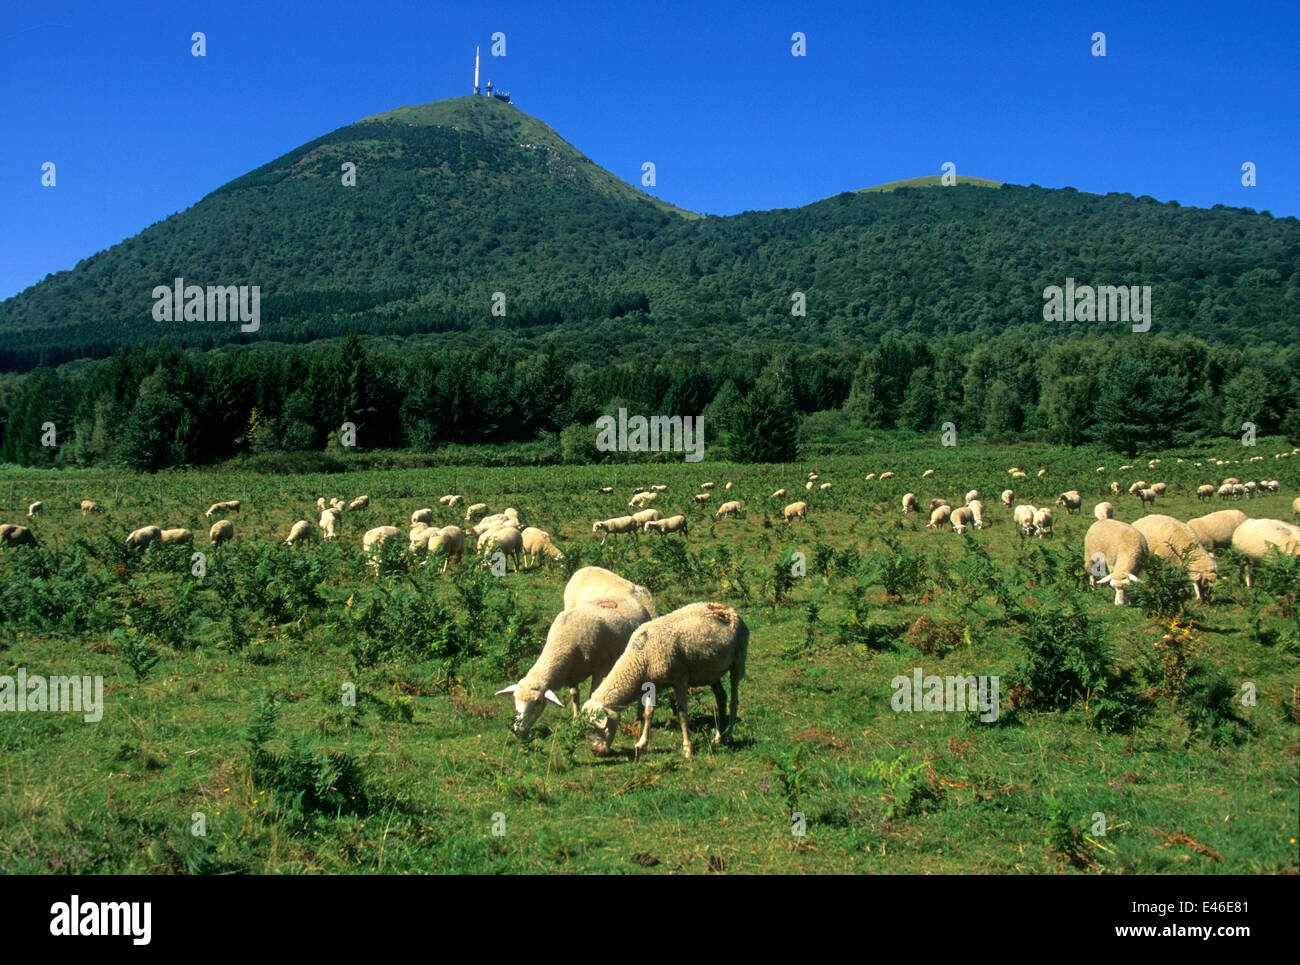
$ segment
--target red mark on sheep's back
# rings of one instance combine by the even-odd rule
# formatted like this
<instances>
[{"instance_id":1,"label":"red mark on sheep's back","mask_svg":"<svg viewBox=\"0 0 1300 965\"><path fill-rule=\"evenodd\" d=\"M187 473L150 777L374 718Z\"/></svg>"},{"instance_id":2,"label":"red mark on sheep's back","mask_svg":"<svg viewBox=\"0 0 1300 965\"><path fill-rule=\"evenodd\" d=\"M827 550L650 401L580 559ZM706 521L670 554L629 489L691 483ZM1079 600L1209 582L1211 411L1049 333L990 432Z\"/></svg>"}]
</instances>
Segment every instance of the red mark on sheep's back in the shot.
<instances>
[{"instance_id":1,"label":"red mark on sheep's back","mask_svg":"<svg viewBox=\"0 0 1300 965\"><path fill-rule=\"evenodd\" d=\"M729 623L735 616L735 611L727 605L709 602L705 604L709 613L720 622Z\"/></svg>"},{"instance_id":2,"label":"red mark on sheep's back","mask_svg":"<svg viewBox=\"0 0 1300 965\"><path fill-rule=\"evenodd\" d=\"M604 598L598 600L590 601L591 605L607 609L617 609L619 605L618 601L608 598Z\"/></svg>"}]
</instances>

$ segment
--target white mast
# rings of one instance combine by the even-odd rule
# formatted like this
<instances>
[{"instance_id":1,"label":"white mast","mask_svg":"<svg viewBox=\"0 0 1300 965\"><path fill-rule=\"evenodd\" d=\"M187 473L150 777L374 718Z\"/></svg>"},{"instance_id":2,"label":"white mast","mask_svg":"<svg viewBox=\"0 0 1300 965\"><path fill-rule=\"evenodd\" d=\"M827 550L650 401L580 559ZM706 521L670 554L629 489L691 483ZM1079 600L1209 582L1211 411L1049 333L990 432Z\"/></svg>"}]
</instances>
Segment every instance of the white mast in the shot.
<instances>
[{"instance_id":1,"label":"white mast","mask_svg":"<svg viewBox=\"0 0 1300 965\"><path fill-rule=\"evenodd\" d=\"M480 94L479 77L479 47L476 46L475 72L474 75L474 94L476 95Z\"/></svg>"}]
</instances>

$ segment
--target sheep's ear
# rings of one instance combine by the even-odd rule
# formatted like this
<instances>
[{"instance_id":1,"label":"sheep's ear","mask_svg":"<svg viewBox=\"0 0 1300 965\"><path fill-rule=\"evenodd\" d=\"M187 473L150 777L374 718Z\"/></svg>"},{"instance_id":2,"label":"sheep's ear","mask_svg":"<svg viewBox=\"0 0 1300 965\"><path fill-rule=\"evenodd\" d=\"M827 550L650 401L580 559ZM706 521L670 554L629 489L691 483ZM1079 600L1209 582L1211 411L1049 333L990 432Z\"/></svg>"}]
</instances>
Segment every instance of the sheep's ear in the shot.
<instances>
[{"instance_id":1,"label":"sheep's ear","mask_svg":"<svg viewBox=\"0 0 1300 965\"><path fill-rule=\"evenodd\" d=\"M545 699L559 707L563 708L566 705L556 696L552 690L548 689L544 695Z\"/></svg>"},{"instance_id":2,"label":"sheep's ear","mask_svg":"<svg viewBox=\"0 0 1300 965\"><path fill-rule=\"evenodd\" d=\"M518 689L518 684L508 686L508 687L496 692L496 696L505 695L513 695Z\"/></svg>"}]
</instances>

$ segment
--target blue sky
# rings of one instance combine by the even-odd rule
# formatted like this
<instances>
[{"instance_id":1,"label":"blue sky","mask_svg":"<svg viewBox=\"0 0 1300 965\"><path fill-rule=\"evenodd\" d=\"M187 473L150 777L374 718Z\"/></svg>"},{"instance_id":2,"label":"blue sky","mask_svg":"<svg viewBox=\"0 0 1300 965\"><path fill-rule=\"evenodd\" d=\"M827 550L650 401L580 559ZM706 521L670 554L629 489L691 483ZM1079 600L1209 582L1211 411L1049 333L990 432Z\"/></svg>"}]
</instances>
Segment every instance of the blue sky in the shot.
<instances>
[{"instance_id":1,"label":"blue sky","mask_svg":"<svg viewBox=\"0 0 1300 965\"><path fill-rule=\"evenodd\" d=\"M1218 203L1300 216L1295 164L1300 146L1300 3L1286 3L949 3L455 3L431 2L51 3L8 7L0 31L0 96L5 144L0 167L0 299L190 206L216 187L321 134L391 108L471 93L474 45L483 46L484 77L511 91L517 106L547 123L595 162L635 184L644 160L657 164L656 195L692 210L718 214L803 205L839 192L939 171L950 160L959 174L1097 192L1120 191L1205 207ZM487 55L496 31L506 34L506 57ZM56 187L41 187L41 165L56 163ZM1256 164L1258 186L1242 187L1241 165ZM191 56L193 32L206 33L206 57ZM1089 53L1096 30L1106 34L1106 57ZM806 34L806 57L790 54L795 31Z\"/></svg>"}]
</instances>

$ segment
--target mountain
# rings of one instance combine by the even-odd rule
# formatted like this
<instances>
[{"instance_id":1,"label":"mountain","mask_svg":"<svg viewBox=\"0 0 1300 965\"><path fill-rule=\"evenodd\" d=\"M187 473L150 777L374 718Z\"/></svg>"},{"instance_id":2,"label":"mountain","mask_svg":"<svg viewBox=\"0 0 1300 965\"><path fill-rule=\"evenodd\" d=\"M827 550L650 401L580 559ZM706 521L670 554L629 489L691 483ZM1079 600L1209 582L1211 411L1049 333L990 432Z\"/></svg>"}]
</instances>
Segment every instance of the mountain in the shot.
<instances>
[{"instance_id":1,"label":"mountain","mask_svg":"<svg viewBox=\"0 0 1300 965\"><path fill-rule=\"evenodd\" d=\"M1079 284L1151 286L1155 333L1193 335L1230 344L1293 343L1300 318L1300 222L1242 209L1197 209L1119 194L1102 196L968 179L936 190L927 177L839 195L801 208L704 218L651 197L600 168L541 121L490 97L462 97L375 115L316 139L219 188L190 208L0 303L0 370L104 356L160 341L201 350L229 343L302 343L356 333L459 345L495 331L528 347L543 337L577 353L617 343L623 357L657 357L667 346L724 354L736 345L861 346L892 332L926 339L945 334L1018 332L1056 337L1120 332L1115 322L1044 322L1043 290L1072 278ZM261 329L242 335L237 323L155 321L153 290L181 276L188 285L257 285L261 293ZM806 316L791 314L797 291L806 297ZM344 186L341 171L356 164L355 186Z\"/></svg>"}]
</instances>

